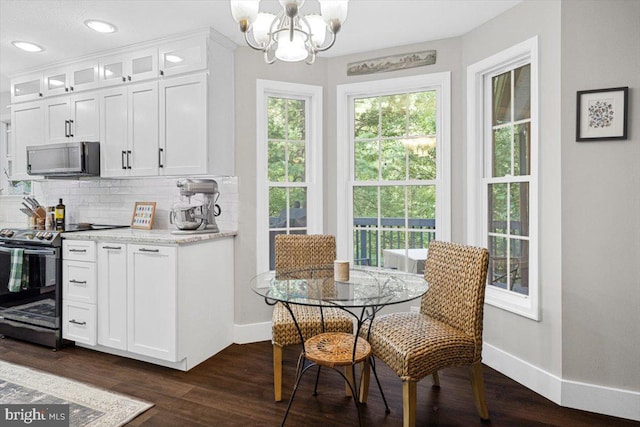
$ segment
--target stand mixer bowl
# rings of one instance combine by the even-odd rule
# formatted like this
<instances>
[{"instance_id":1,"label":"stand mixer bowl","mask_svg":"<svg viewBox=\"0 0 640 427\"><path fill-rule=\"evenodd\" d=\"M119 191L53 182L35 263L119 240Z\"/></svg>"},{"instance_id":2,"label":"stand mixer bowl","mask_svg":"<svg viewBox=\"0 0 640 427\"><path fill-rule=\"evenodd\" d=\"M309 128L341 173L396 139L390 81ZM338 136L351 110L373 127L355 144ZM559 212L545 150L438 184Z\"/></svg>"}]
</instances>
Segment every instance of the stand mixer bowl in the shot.
<instances>
[{"instance_id":1,"label":"stand mixer bowl","mask_svg":"<svg viewBox=\"0 0 640 427\"><path fill-rule=\"evenodd\" d=\"M169 216L170 223L175 225L180 230L195 230L203 225L205 218L203 211L203 206L200 204L180 203L176 203L171 209Z\"/></svg>"}]
</instances>

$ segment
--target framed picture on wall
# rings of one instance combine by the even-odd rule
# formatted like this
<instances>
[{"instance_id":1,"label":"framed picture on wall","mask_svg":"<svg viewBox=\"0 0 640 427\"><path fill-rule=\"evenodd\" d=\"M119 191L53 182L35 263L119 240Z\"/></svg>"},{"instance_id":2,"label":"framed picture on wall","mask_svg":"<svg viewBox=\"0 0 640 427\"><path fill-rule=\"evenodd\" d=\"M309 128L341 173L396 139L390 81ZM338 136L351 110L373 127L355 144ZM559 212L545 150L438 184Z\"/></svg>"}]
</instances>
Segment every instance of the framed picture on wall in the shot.
<instances>
[{"instance_id":1,"label":"framed picture on wall","mask_svg":"<svg viewBox=\"0 0 640 427\"><path fill-rule=\"evenodd\" d=\"M131 228L146 229L150 229L152 228L154 216L155 212L156 202L136 202L135 205L132 219Z\"/></svg>"},{"instance_id":2,"label":"framed picture on wall","mask_svg":"<svg viewBox=\"0 0 640 427\"><path fill-rule=\"evenodd\" d=\"M580 91L577 92L577 114L576 141L611 140L622 140L627 139L628 93L628 87Z\"/></svg>"}]
</instances>

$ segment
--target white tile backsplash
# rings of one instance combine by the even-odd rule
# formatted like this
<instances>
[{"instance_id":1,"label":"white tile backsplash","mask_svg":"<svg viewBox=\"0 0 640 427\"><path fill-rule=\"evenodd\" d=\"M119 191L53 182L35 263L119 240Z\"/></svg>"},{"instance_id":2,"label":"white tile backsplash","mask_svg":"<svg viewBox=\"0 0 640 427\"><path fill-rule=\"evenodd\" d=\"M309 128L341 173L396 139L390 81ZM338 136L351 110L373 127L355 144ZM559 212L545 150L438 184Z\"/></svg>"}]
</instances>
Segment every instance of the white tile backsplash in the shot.
<instances>
[{"instance_id":1,"label":"white tile backsplash","mask_svg":"<svg viewBox=\"0 0 640 427\"><path fill-rule=\"evenodd\" d=\"M35 181L33 187L33 194L43 206L56 206L61 197L66 207L67 223L85 222L107 224L130 224L135 202L139 201L156 202L156 208L153 229L169 229L173 228L168 219L171 206L180 199L179 190L176 185L179 178L157 178L107 179L52 180ZM238 178L225 176L199 176L194 178L211 178L217 180L220 196L217 202L221 208L221 215L216 218L219 229L238 231ZM24 227L27 223L26 215L19 211L22 197L1 197L0 202L0 225L18 227Z\"/></svg>"}]
</instances>

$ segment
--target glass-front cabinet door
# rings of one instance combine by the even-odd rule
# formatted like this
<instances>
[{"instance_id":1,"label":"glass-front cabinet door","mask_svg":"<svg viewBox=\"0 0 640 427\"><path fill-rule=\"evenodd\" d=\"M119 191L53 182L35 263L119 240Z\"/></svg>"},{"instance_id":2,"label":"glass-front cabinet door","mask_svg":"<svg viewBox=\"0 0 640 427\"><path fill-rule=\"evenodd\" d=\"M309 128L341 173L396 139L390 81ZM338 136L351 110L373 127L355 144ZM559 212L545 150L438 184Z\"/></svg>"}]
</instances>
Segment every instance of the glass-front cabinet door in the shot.
<instances>
[{"instance_id":1,"label":"glass-front cabinet door","mask_svg":"<svg viewBox=\"0 0 640 427\"><path fill-rule=\"evenodd\" d=\"M99 78L101 86L108 86L156 78L158 74L157 48L151 48L144 50L120 55L108 58L105 58L100 61Z\"/></svg>"},{"instance_id":2,"label":"glass-front cabinet door","mask_svg":"<svg viewBox=\"0 0 640 427\"><path fill-rule=\"evenodd\" d=\"M128 62L129 68L127 72L127 81L140 81L155 78L158 76L158 52L156 48L152 48L136 52L130 55Z\"/></svg>"},{"instance_id":3,"label":"glass-front cabinet door","mask_svg":"<svg viewBox=\"0 0 640 427\"><path fill-rule=\"evenodd\" d=\"M59 68L51 70L44 72L44 96L50 96L62 94L69 92L70 88L69 76L65 68Z\"/></svg>"},{"instance_id":4,"label":"glass-front cabinet door","mask_svg":"<svg viewBox=\"0 0 640 427\"><path fill-rule=\"evenodd\" d=\"M126 82L125 69L126 57L122 55L108 58L104 58L100 60L99 71L99 78L100 86L107 86L121 84Z\"/></svg>"},{"instance_id":5,"label":"glass-front cabinet door","mask_svg":"<svg viewBox=\"0 0 640 427\"><path fill-rule=\"evenodd\" d=\"M14 79L11 82L11 101L14 103L38 99L43 96L43 92L42 87L43 77L41 73L30 75Z\"/></svg>"},{"instance_id":6,"label":"glass-front cabinet door","mask_svg":"<svg viewBox=\"0 0 640 427\"><path fill-rule=\"evenodd\" d=\"M165 76L201 70L207 68L207 40L204 36L200 36L178 41L164 45L159 48L159 52L160 74Z\"/></svg>"},{"instance_id":7,"label":"glass-front cabinet door","mask_svg":"<svg viewBox=\"0 0 640 427\"><path fill-rule=\"evenodd\" d=\"M69 69L70 91L76 91L93 89L99 87L99 65L97 61L93 61L75 65Z\"/></svg>"}]
</instances>

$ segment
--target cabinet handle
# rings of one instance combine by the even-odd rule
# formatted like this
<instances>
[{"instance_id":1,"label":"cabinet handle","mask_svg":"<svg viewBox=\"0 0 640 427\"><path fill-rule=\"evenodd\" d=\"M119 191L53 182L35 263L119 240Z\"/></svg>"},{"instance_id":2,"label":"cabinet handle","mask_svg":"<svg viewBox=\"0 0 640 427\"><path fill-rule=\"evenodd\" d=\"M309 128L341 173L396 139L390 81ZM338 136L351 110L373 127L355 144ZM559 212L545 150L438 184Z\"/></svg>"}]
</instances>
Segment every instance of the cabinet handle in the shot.
<instances>
[{"instance_id":1,"label":"cabinet handle","mask_svg":"<svg viewBox=\"0 0 640 427\"><path fill-rule=\"evenodd\" d=\"M132 151L128 150L127 153L127 169L131 169L131 159Z\"/></svg>"},{"instance_id":2,"label":"cabinet handle","mask_svg":"<svg viewBox=\"0 0 640 427\"><path fill-rule=\"evenodd\" d=\"M123 76L122 79L123 82L126 82L126 77Z\"/></svg>"},{"instance_id":3,"label":"cabinet handle","mask_svg":"<svg viewBox=\"0 0 640 427\"><path fill-rule=\"evenodd\" d=\"M123 247L108 246L104 246L101 248L109 250L121 250L122 248Z\"/></svg>"},{"instance_id":4,"label":"cabinet handle","mask_svg":"<svg viewBox=\"0 0 640 427\"><path fill-rule=\"evenodd\" d=\"M128 81L131 81L131 76L127 76Z\"/></svg>"},{"instance_id":5,"label":"cabinet handle","mask_svg":"<svg viewBox=\"0 0 640 427\"><path fill-rule=\"evenodd\" d=\"M162 70L160 70L160 75L163 76L164 76L164 71Z\"/></svg>"},{"instance_id":6,"label":"cabinet handle","mask_svg":"<svg viewBox=\"0 0 640 427\"><path fill-rule=\"evenodd\" d=\"M72 86L70 86L70 90L73 91L74 91L74 87Z\"/></svg>"},{"instance_id":7,"label":"cabinet handle","mask_svg":"<svg viewBox=\"0 0 640 427\"><path fill-rule=\"evenodd\" d=\"M70 279L69 282L69 283L80 284L87 284L87 281L79 281L74 279Z\"/></svg>"},{"instance_id":8,"label":"cabinet handle","mask_svg":"<svg viewBox=\"0 0 640 427\"><path fill-rule=\"evenodd\" d=\"M82 322L79 322L74 319L72 319L68 321L70 322L68 323L72 323L74 324L83 326L86 325L86 321Z\"/></svg>"},{"instance_id":9,"label":"cabinet handle","mask_svg":"<svg viewBox=\"0 0 640 427\"><path fill-rule=\"evenodd\" d=\"M126 151L123 150L122 153L121 157L122 167L123 170L126 170L127 168L125 164L125 161Z\"/></svg>"},{"instance_id":10,"label":"cabinet handle","mask_svg":"<svg viewBox=\"0 0 640 427\"><path fill-rule=\"evenodd\" d=\"M65 120L65 137L69 138L69 121L67 120Z\"/></svg>"},{"instance_id":11,"label":"cabinet handle","mask_svg":"<svg viewBox=\"0 0 640 427\"><path fill-rule=\"evenodd\" d=\"M88 251L85 249L69 249L69 252L76 252L81 253L85 253Z\"/></svg>"},{"instance_id":12,"label":"cabinet handle","mask_svg":"<svg viewBox=\"0 0 640 427\"><path fill-rule=\"evenodd\" d=\"M70 137L74 137L74 134L72 132L72 126L74 122L73 120L69 120L69 135Z\"/></svg>"},{"instance_id":13,"label":"cabinet handle","mask_svg":"<svg viewBox=\"0 0 640 427\"><path fill-rule=\"evenodd\" d=\"M139 251L142 252L158 253L159 251L159 249L154 249L140 248Z\"/></svg>"},{"instance_id":14,"label":"cabinet handle","mask_svg":"<svg viewBox=\"0 0 640 427\"><path fill-rule=\"evenodd\" d=\"M69 92L69 88L67 87L65 87L65 92Z\"/></svg>"},{"instance_id":15,"label":"cabinet handle","mask_svg":"<svg viewBox=\"0 0 640 427\"><path fill-rule=\"evenodd\" d=\"M163 164L162 160L163 150L164 152L163 148L159 148L158 160L159 164L159 168L163 168Z\"/></svg>"}]
</instances>

